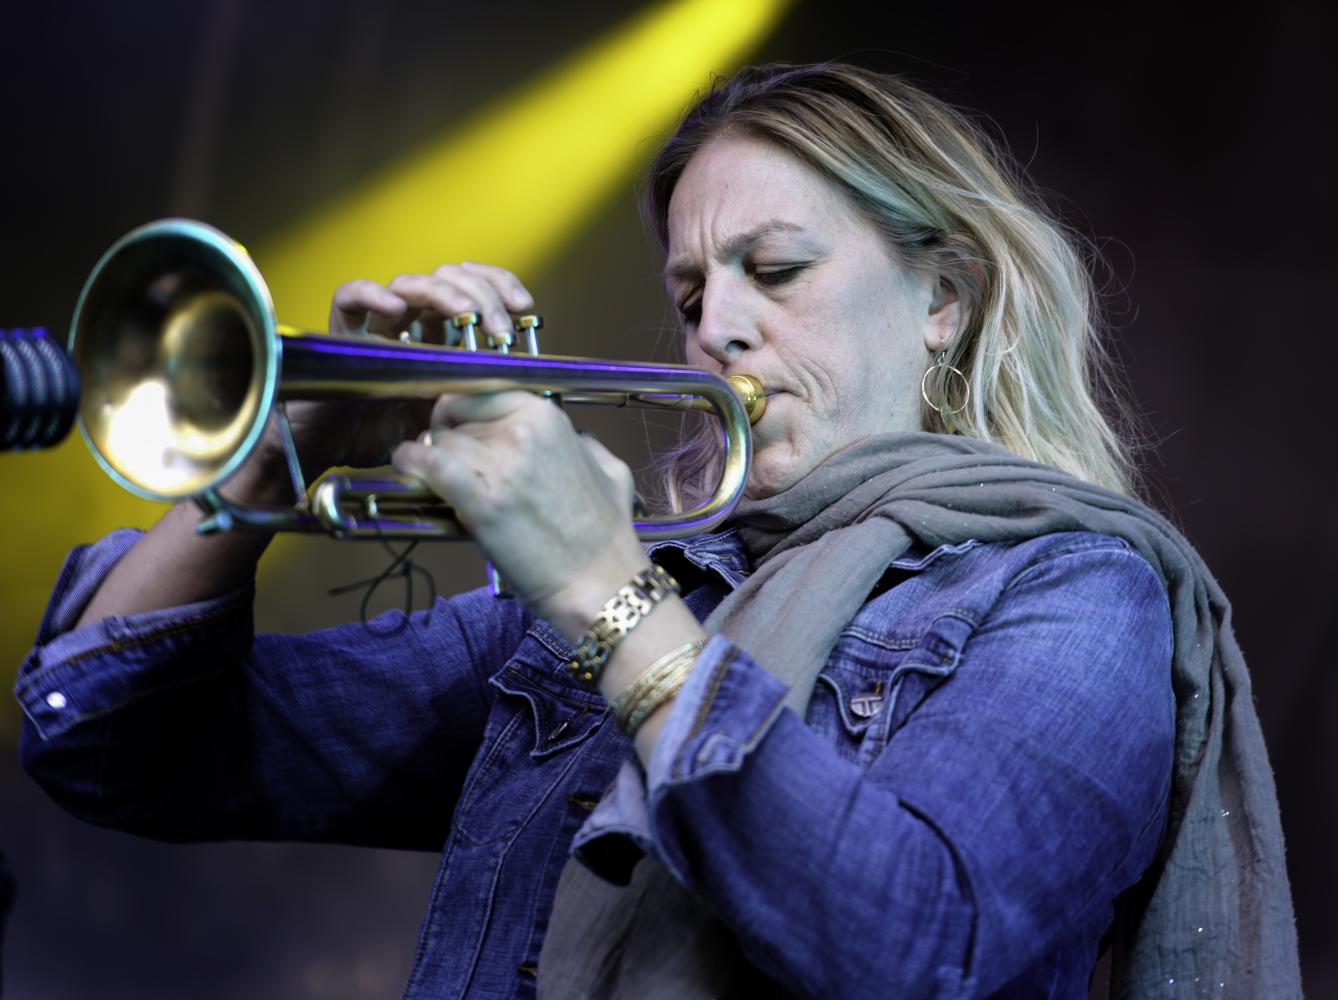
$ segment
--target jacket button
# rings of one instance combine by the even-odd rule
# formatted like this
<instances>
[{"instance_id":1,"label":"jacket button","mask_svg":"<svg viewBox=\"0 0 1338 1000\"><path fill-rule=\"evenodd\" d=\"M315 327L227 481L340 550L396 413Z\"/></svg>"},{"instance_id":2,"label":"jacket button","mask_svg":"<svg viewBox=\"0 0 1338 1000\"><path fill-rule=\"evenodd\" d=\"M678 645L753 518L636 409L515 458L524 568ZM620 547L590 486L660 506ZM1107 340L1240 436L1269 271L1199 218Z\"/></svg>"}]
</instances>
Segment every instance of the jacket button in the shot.
<instances>
[{"instance_id":1,"label":"jacket button","mask_svg":"<svg viewBox=\"0 0 1338 1000\"><path fill-rule=\"evenodd\" d=\"M880 681L874 689L854 696L850 702L850 710L855 717L863 720L871 718L878 712L883 702L881 690L882 685Z\"/></svg>"}]
</instances>

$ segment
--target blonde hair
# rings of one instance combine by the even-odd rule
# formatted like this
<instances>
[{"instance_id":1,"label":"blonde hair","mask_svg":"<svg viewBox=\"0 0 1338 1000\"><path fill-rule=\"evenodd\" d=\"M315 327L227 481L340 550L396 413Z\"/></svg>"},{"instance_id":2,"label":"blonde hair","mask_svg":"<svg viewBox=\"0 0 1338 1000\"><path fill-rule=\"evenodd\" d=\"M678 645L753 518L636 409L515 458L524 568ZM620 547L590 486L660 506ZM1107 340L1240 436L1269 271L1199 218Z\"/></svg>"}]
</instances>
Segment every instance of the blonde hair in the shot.
<instances>
[{"instance_id":1,"label":"blonde hair","mask_svg":"<svg viewBox=\"0 0 1338 1000\"><path fill-rule=\"evenodd\" d=\"M649 168L645 207L648 224L666 250L668 200L689 160L711 139L728 132L774 143L837 184L879 229L907 266L936 271L952 284L967 306L966 324L951 341L943 360L963 373L970 387L967 401L957 376L928 379L930 396L941 393L949 410L968 404L946 420L935 407L922 406L922 427L929 431L970 435L1124 493L1135 493L1135 475L1129 449L1097 403L1098 391L1117 403L1111 363L1098 338L1098 310L1091 280L1073 237L1045 210L1009 156L966 116L903 79L841 64L773 65L749 68L719 81L691 107ZM719 430L704 423L661 461L666 499L672 507L688 506L715 486L719 459Z\"/></svg>"}]
</instances>

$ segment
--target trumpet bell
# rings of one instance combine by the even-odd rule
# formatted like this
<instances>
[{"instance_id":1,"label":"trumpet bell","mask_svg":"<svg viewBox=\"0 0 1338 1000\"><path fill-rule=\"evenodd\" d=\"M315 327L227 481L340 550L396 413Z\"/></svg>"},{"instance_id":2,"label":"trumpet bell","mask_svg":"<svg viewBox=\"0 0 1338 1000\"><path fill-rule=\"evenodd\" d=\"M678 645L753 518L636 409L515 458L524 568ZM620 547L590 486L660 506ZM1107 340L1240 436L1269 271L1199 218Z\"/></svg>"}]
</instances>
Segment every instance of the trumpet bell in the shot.
<instances>
[{"instance_id":1,"label":"trumpet bell","mask_svg":"<svg viewBox=\"0 0 1338 1000\"><path fill-rule=\"evenodd\" d=\"M132 231L107 250L87 280L77 306L68 348L85 381L78 419L82 433L101 466L124 488L147 499L167 501L205 493L233 474L258 440L275 397L279 359L273 312L265 286L245 250L213 228L185 220L164 220Z\"/></svg>"}]
</instances>

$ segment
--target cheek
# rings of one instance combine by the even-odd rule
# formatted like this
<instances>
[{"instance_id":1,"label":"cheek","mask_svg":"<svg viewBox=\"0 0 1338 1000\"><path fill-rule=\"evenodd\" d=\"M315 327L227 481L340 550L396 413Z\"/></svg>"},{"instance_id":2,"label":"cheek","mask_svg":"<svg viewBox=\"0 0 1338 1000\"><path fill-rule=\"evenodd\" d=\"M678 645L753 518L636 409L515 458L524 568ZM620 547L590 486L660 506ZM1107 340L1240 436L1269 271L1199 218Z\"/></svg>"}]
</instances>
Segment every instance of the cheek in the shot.
<instances>
[{"instance_id":1,"label":"cheek","mask_svg":"<svg viewBox=\"0 0 1338 1000\"><path fill-rule=\"evenodd\" d=\"M695 338L686 335L683 342L683 354L684 362L690 367L712 371L720 371L721 365L702 350Z\"/></svg>"}]
</instances>

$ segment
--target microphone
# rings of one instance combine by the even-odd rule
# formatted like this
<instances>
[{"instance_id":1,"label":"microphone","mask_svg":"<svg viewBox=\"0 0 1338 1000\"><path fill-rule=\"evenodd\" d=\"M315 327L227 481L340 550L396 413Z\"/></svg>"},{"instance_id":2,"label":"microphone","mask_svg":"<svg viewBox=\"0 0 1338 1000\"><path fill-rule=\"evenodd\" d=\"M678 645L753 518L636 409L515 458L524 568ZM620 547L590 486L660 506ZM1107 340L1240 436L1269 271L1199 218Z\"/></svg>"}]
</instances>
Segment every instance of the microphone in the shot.
<instances>
[{"instance_id":1,"label":"microphone","mask_svg":"<svg viewBox=\"0 0 1338 1000\"><path fill-rule=\"evenodd\" d=\"M69 432L78 410L80 385L75 365L64 350L51 340L44 328L0 330L0 451L51 447L61 442Z\"/></svg>"}]
</instances>

